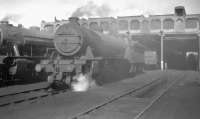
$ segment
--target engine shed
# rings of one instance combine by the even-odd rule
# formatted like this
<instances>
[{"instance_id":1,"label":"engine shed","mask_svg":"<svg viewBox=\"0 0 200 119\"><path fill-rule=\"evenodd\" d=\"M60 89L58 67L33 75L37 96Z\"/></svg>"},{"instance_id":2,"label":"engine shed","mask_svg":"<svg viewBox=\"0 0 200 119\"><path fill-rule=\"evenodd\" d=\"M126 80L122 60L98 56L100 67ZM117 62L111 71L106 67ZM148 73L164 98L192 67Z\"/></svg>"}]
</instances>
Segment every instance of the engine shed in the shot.
<instances>
[{"instance_id":1,"label":"engine shed","mask_svg":"<svg viewBox=\"0 0 200 119\"><path fill-rule=\"evenodd\" d=\"M143 16L138 16L118 17L118 33L125 37L127 37L131 40L137 41L146 46L146 52L150 52L145 58L145 64L146 66L154 64L160 67L162 70L167 69L190 70L200 70L200 60L199 56L200 50L200 41L199 43L200 37L200 14L190 14L186 15L185 8L181 6L177 6L174 11L174 14L162 15L151 15L147 17Z\"/></svg>"},{"instance_id":2,"label":"engine shed","mask_svg":"<svg viewBox=\"0 0 200 119\"><path fill-rule=\"evenodd\" d=\"M141 16L123 17L119 17L118 20L119 24L124 25L119 27L120 28L119 33L123 35L127 35L132 40L137 41L146 46L148 51L155 52L157 57L157 65L159 65L162 70L165 69L191 70L199 70L200 68L199 48L200 46L199 42L200 38L200 14L191 14L187 15L183 6L179 6L175 8L174 14L164 15L152 15L148 17ZM152 55L146 58L145 56L146 60L151 59ZM128 23L128 27L125 28L126 21ZM145 62L146 66L152 63ZM153 59L156 60L156 58Z\"/></svg>"},{"instance_id":3,"label":"engine shed","mask_svg":"<svg viewBox=\"0 0 200 119\"><path fill-rule=\"evenodd\" d=\"M119 35L127 41L128 38L129 41L137 41L145 47L144 56L144 62L148 69L152 64L154 68L168 69L195 70L200 70L200 41L199 43L200 37L200 14L186 14L186 9L182 6L178 6L174 8L174 13L161 15L153 15L145 16L141 15L137 16L122 16L115 18L112 17L96 18L80 19L80 25L91 29L96 30L105 34ZM69 21L56 21L54 22L43 22L42 27L45 31L47 25L48 29L50 23L54 30L60 24L66 23Z\"/></svg>"}]
</instances>

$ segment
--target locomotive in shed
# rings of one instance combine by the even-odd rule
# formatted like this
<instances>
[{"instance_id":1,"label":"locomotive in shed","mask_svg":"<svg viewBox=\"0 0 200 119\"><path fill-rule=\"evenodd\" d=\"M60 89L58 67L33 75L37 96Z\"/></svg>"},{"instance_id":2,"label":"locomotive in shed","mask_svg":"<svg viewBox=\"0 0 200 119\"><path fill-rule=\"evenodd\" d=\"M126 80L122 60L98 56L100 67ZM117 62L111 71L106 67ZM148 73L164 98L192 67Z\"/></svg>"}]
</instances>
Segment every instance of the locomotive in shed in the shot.
<instances>
[{"instance_id":1,"label":"locomotive in shed","mask_svg":"<svg viewBox=\"0 0 200 119\"><path fill-rule=\"evenodd\" d=\"M77 83L79 79L85 79L90 81L88 82L94 82L100 85L104 84L106 82L111 82L109 78L101 77L99 79L99 75L107 73L107 75L116 75L113 79L119 80L116 78L123 78L127 76L129 72L130 68L130 64L129 59L124 55L127 55L127 51L128 45L124 39L119 36L107 35L101 33L84 27L79 25L79 18L73 17L69 19L69 23L63 24L56 29L54 33L49 33L31 29L27 29L20 27L16 27L11 25L6 22L5 23L1 23L0 28L1 39L0 46L1 58L0 75L2 80L8 81L12 81L18 79L22 79L29 82L38 80L43 81L48 81L52 84L59 84L55 86L59 88L59 85L72 86Z\"/></svg>"},{"instance_id":2,"label":"locomotive in shed","mask_svg":"<svg viewBox=\"0 0 200 119\"><path fill-rule=\"evenodd\" d=\"M49 57L40 61L40 63L36 65L36 72L42 72L40 71L47 72L48 76L47 80L51 82L56 81L60 81L67 84L71 86L77 82L81 76L87 77L90 81L94 82L93 78L99 84L100 81L95 79L101 69L106 66L107 68L108 66L117 74L121 73L121 77L127 74L129 70L130 66L128 60L124 58L124 55L126 47L124 40L116 37L112 36L105 35L91 30L81 26L78 22L79 18L73 17L69 18L69 23L61 25L56 29L53 42L56 49L48 55Z\"/></svg>"},{"instance_id":3,"label":"locomotive in shed","mask_svg":"<svg viewBox=\"0 0 200 119\"><path fill-rule=\"evenodd\" d=\"M35 66L41 59L45 57L46 50L47 50L53 47L52 43L52 36L49 34L39 31L32 29L26 29L21 27L23 26L20 25L16 27L11 24L10 25L8 21L1 21L0 26L0 81L1 81L0 85L7 85L12 84L17 81L22 82L33 82L37 81L42 80L42 76L37 76L37 74L34 69L35 69Z\"/></svg>"}]
</instances>

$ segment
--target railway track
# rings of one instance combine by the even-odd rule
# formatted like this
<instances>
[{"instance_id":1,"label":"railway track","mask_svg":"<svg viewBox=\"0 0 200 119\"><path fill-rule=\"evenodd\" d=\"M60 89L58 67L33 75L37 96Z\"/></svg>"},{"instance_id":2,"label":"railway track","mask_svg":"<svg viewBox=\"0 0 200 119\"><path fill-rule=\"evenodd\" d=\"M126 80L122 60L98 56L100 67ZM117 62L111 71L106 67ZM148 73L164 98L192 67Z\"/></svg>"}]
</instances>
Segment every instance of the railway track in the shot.
<instances>
[{"instance_id":1,"label":"railway track","mask_svg":"<svg viewBox=\"0 0 200 119\"><path fill-rule=\"evenodd\" d=\"M139 119L145 112L151 108L153 104L154 104L164 95L168 92L170 88L171 88L181 80L183 78L180 78L174 81L164 90L153 99L148 106L145 107L140 113L136 115L133 119Z\"/></svg>"},{"instance_id":2,"label":"railway track","mask_svg":"<svg viewBox=\"0 0 200 119\"><path fill-rule=\"evenodd\" d=\"M28 94L33 95L40 95L35 98L26 98L25 102L26 100L32 103L23 103L19 105L10 106L1 108L1 112L2 116L6 119L17 118L13 115L18 115L17 119L23 119L25 113L31 118L35 118L35 115L37 115L37 118L40 119L46 118L53 119L60 117L71 119L99 118L106 118L115 119L128 118L126 119L133 118L138 119L155 103L175 84L181 79L183 79L184 75L183 73L174 71L169 71L163 72L157 71L159 72L149 72L143 75L141 75L135 78L126 79L119 82L114 83L95 88L94 90L90 90L86 92L79 93L69 92L63 93L57 92L58 95L53 96L49 96L50 94L46 94L41 90L29 92ZM9 116L9 112L13 112L13 114ZM23 99L24 98L29 96L23 95ZM42 94L33 94L37 92ZM45 96L39 96L43 94ZM48 98L42 98L46 96ZM19 99L20 94L17 98ZM20 102L19 101L13 104Z\"/></svg>"},{"instance_id":3,"label":"railway track","mask_svg":"<svg viewBox=\"0 0 200 119\"><path fill-rule=\"evenodd\" d=\"M5 87L1 87L0 90L0 107L3 107L16 104L23 103L23 102L36 100L42 98L53 95L66 92L67 90L67 89L56 91L47 91L47 88L49 84L46 82L41 82L39 83L30 84L24 85L17 85Z\"/></svg>"},{"instance_id":4,"label":"railway track","mask_svg":"<svg viewBox=\"0 0 200 119\"><path fill-rule=\"evenodd\" d=\"M141 90L148 90L152 87L156 85L162 85L164 81L164 83L166 83L164 87L161 92L160 92L155 96L151 99L150 103L138 113L134 116L134 119L139 119L143 114L146 110L147 110L155 103L172 87L179 81L183 78L179 78L175 80L170 82L166 80L161 79L155 80L150 83L143 86L137 89L128 90L122 94L116 96L108 100L101 104L91 108L90 109L78 114L73 117L69 118L72 119L76 119L89 118L93 118L93 117L89 115L93 115L91 114L98 112L102 112L105 108L113 104L114 102L116 106L123 98L125 98L130 96L136 96L136 98L139 92L140 94ZM106 118L108 117L104 117L102 118ZM131 102L130 103L131 105ZM103 113L102 114L103 116Z\"/></svg>"},{"instance_id":5,"label":"railway track","mask_svg":"<svg viewBox=\"0 0 200 119\"><path fill-rule=\"evenodd\" d=\"M31 101L43 98L49 96L57 94L66 92L68 90L52 91L47 91L47 89L48 83L44 82L40 83L38 83L26 85L20 85L12 86L8 87L0 88L0 107L4 107L6 106L13 105L29 101ZM136 89L128 90L121 95L118 95L109 100L102 104L97 106L93 109L89 110L86 112L84 113L88 113L94 110L106 105L123 97L143 88L150 86L160 81L161 80L156 80L140 88ZM84 114L79 114L81 115L85 114L83 113Z\"/></svg>"},{"instance_id":6,"label":"railway track","mask_svg":"<svg viewBox=\"0 0 200 119\"><path fill-rule=\"evenodd\" d=\"M48 91L47 89L48 83L44 82L42 83L37 83L33 84L25 85L12 86L3 88L0 89L0 107L9 106L7 105L12 105L28 101L32 101L38 99L43 98L48 96L57 94L62 93L67 91L68 90L52 91Z\"/></svg>"}]
</instances>

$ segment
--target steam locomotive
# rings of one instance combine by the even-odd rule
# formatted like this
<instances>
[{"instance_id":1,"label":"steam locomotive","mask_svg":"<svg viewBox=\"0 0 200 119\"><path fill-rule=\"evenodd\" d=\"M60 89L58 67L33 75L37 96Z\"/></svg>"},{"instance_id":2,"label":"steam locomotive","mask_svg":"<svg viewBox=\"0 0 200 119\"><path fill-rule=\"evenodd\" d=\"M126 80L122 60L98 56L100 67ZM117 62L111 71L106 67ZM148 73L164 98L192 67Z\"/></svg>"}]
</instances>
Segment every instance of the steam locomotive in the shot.
<instances>
[{"instance_id":1,"label":"steam locomotive","mask_svg":"<svg viewBox=\"0 0 200 119\"><path fill-rule=\"evenodd\" d=\"M101 33L96 32L82 26L78 22L78 18L74 17L69 18L69 23L64 24L57 28L55 32L54 37L53 43L56 49L48 54L48 58L41 60L39 64L37 64L35 68L37 72L45 72L48 74L47 79L50 82L59 81L64 83L70 86L79 81L78 77L83 76L87 77L89 81L94 81L95 78L96 83L100 84L103 79L97 80L98 74L106 67L113 72L113 75L125 76L126 73L128 73L130 66L128 60L124 59L124 55L126 47L125 43L122 39L112 36L105 35Z\"/></svg>"},{"instance_id":2,"label":"steam locomotive","mask_svg":"<svg viewBox=\"0 0 200 119\"><path fill-rule=\"evenodd\" d=\"M75 17L69 18L69 23L61 25L56 30L54 34L44 32L35 30L26 29L19 26L17 27L13 26L6 22L0 24L0 52L1 56L0 73L0 79L7 82L19 79L24 82L28 81L47 81L51 84L55 84L55 81L57 87L65 85L69 87L77 83L79 79L87 78L90 82L94 82L101 85L103 80L109 82L109 78L101 77L99 78L100 73L108 73L108 75L116 75L115 79L124 77L128 73L130 66L129 61L124 58L125 50L127 46L124 41L118 37L105 35L101 33L93 31L80 25L78 21L80 20Z\"/></svg>"},{"instance_id":3,"label":"steam locomotive","mask_svg":"<svg viewBox=\"0 0 200 119\"><path fill-rule=\"evenodd\" d=\"M35 69L35 65L42 59L40 58L44 58L46 53L48 49L53 48L53 43L52 36L49 34L33 29L28 29L22 28L21 24L17 27L12 25L7 22L9 21L1 21L0 24L0 85L8 85L12 84L17 81L22 83L23 82L32 82L39 81L43 80L41 76L37 76L37 74L34 69Z\"/></svg>"}]
</instances>

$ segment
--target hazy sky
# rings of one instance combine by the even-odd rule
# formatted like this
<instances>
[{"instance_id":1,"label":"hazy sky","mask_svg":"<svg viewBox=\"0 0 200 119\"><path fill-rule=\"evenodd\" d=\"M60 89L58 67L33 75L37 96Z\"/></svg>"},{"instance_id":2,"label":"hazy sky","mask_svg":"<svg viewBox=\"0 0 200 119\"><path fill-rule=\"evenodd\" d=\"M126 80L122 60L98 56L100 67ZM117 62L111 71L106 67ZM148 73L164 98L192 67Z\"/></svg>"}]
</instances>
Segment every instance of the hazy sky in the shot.
<instances>
[{"instance_id":1,"label":"hazy sky","mask_svg":"<svg viewBox=\"0 0 200 119\"><path fill-rule=\"evenodd\" d=\"M195 13L200 13L200 0L0 0L0 19L8 19L14 23L20 23L27 27L34 25L40 26L41 20L50 21L54 21L55 15L59 19L66 19L73 14L79 16L91 16L95 17L100 16L100 17L115 16L113 17L120 16L128 16L146 14L169 14L174 12L174 7L180 5L185 5L186 13L190 14Z\"/></svg>"}]
</instances>

